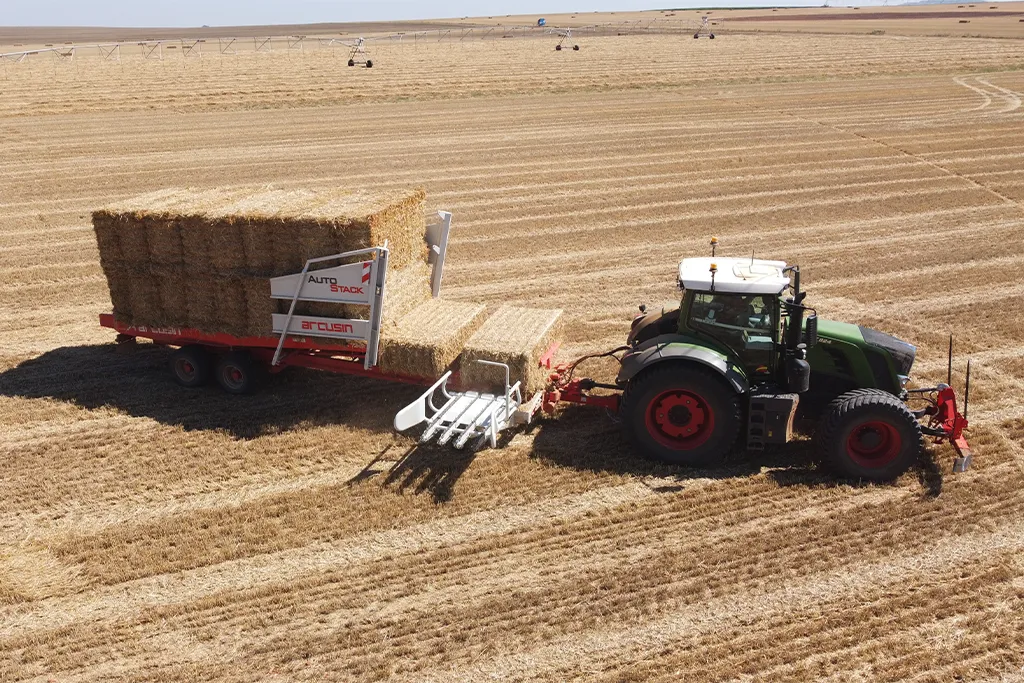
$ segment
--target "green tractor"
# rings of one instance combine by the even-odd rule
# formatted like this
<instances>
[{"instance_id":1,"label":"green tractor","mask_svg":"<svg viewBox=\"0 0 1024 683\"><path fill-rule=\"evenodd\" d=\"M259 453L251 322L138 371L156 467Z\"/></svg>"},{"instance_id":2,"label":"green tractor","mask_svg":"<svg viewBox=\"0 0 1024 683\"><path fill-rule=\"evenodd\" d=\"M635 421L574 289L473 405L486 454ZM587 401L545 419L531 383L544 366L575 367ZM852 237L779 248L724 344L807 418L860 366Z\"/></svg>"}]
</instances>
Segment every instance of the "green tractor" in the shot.
<instances>
[{"instance_id":1,"label":"green tractor","mask_svg":"<svg viewBox=\"0 0 1024 683\"><path fill-rule=\"evenodd\" d=\"M906 389L917 349L904 341L866 327L819 319L800 287L800 267L751 258L714 258L714 239L712 258L684 258L679 267L679 284L683 292L680 308L652 314L643 305L633 323L614 388L622 390L619 412L636 447L648 457L675 464L706 467L713 466L741 444L752 451L792 440L794 419L816 420L815 439L820 458L841 477L882 482L898 477L916 462L926 437L950 442L958 452L953 471L967 470L972 456L963 434L967 426L949 382L930 389ZM564 401L600 384L579 379L577 387L563 386ZM911 410L910 400L922 400L923 408Z\"/></svg>"}]
</instances>

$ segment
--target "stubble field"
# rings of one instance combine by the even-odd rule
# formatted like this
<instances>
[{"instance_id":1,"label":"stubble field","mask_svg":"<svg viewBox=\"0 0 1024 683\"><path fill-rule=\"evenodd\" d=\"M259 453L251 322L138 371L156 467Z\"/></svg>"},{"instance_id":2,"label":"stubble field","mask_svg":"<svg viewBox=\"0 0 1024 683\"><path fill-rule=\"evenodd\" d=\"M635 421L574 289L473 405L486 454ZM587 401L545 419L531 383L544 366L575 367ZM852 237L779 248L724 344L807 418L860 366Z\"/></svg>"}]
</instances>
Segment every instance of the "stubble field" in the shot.
<instances>
[{"instance_id":1,"label":"stubble field","mask_svg":"<svg viewBox=\"0 0 1024 683\"><path fill-rule=\"evenodd\" d=\"M579 53L557 54L542 40L381 47L373 70L347 69L330 53L213 56L203 61L24 63L10 69L0 91L0 677L6 680L603 680L1019 680L1024 666L1024 322L1024 81L1018 40L886 36L734 35L711 42L665 36L592 38ZM960 361L973 357L971 419L976 468L953 477L949 448L933 448L916 469L890 487L843 484L816 470L803 443L763 459L736 456L720 471L687 471L637 461L609 415L578 410L514 437L505 449L475 454L418 448L389 429L393 415L418 389L302 371L279 378L257 396L239 398L174 386L158 348L119 355L95 318L110 305L88 212L109 201L166 186L248 185L256 182L285 187L426 187L430 206L456 214L443 296L488 303L565 308L567 357L621 344L636 304L673 301L677 259L702 254L715 234L726 252L797 261L821 315L874 326L918 345L917 380L944 378L946 335L955 333Z\"/></svg>"}]
</instances>

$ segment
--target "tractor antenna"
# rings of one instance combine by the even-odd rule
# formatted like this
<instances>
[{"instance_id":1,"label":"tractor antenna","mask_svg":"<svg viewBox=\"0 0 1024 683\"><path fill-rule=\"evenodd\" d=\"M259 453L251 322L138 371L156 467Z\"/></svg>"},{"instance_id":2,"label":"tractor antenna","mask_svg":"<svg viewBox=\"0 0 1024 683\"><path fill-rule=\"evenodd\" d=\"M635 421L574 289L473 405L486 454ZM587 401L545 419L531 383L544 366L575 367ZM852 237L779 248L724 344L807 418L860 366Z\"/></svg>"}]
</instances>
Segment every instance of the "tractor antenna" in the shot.
<instances>
[{"instance_id":1,"label":"tractor antenna","mask_svg":"<svg viewBox=\"0 0 1024 683\"><path fill-rule=\"evenodd\" d=\"M952 386L952 368L953 346L953 336L951 333L949 339L948 354L947 377L947 385Z\"/></svg>"},{"instance_id":2,"label":"tractor antenna","mask_svg":"<svg viewBox=\"0 0 1024 683\"><path fill-rule=\"evenodd\" d=\"M710 243L712 250L712 258L714 258L717 245L718 245L718 241L717 237L713 236L711 239Z\"/></svg>"},{"instance_id":3,"label":"tractor antenna","mask_svg":"<svg viewBox=\"0 0 1024 683\"><path fill-rule=\"evenodd\" d=\"M711 263L710 266L711 280L711 284L710 291L714 293L715 283L715 276L717 272L717 266L715 263Z\"/></svg>"},{"instance_id":4,"label":"tractor antenna","mask_svg":"<svg viewBox=\"0 0 1024 683\"><path fill-rule=\"evenodd\" d=\"M965 384L964 409L964 420L967 420L968 414L969 395L970 385L970 376L971 362L968 358L967 366Z\"/></svg>"}]
</instances>

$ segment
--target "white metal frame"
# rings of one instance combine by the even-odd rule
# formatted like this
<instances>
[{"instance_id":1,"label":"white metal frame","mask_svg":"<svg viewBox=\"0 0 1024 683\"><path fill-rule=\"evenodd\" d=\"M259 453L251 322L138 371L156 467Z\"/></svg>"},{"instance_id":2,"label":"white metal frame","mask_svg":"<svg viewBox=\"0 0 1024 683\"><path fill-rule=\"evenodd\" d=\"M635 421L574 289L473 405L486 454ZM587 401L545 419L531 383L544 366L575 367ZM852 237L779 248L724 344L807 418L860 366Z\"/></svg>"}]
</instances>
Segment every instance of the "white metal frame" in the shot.
<instances>
[{"instance_id":1,"label":"white metal frame","mask_svg":"<svg viewBox=\"0 0 1024 683\"><path fill-rule=\"evenodd\" d=\"M383 308L383 296L386 283L388 250L386 246L375 247L307 260L301 272L287 313L283 319L278 342L271 365L278 366L284 343L288 336L296 334L290 330L297 302L301 300L323 300L303 297L303 291L309 280L308 276L310 265L333 260L354 258L365 255L372 255L369 280L374 290L369 296L369 309L367 321L338 318L323 318L318 320L329 320L341 324L368 323L368 329L364 339L366 343L366 353L364 359L364 368L368 369L376 365L379 345L380 326ZM362 262L347 264L351 268L362 268ZM341 299L337 303L345 303Z\"/></svg>"},{"instance_id":2,"label":"white metal frame","mask_svg":"<svg viewBox=\"0 0 1024 683\"><path fill-rule=\"evenodd\" d=\"M324 335L347 339L365 340L367 346L364 366L367 370L377 364L380 332L389 252L386 242L383 247L373 247L307 260L300 274L271 278L271 297L290 300L288 314L274 314L273 329L280 335L271 365L278 365L287 336L299 334L291 329L297 301L312 301L369 306L367 320L302 316L302 321L333 323L352 326L353 334ZM306 290L311 265L334 260L348 261L367 254L371 259L340 265L322 272L327 273L335 271L354 276L357 270L361 273L368 262L370 267L369 280L373 287L367 301L361 296L328 295ZM425 237L428 247L428 262L433 265L431 276L431 291L434 298L439 297L452 222L452 212L437 211L439 222L427 226ZM367 325L366 335L356 334L354 330ZM283 294L291 284L294 279L296 287L287 295ZM275 290L283 293L274 294ZM322 271L314 270L314 274Z\"/></svg>"},{"instance_id":3,"label":"white metal frame","mask_svg":"<svg viewBox=\"0 0 1024 683\"><path fill-rule=\"evenodd\" d=\"M436 437L438 444L443 445L454 439L453 446L461 450L470 440L476 438L472 447L475 451L487 443L493 448L497 446L497 435L506 428L530 422L536 410L536 400L530 402L529 407L523 410L520 383L509 386L509 368L506 364L484 360L476 360L481 364L504 368L505 375L504 394L500 395L473 392L449 392L447 383L453 373L449 370L418 398L396 414L394 424L396 431L403 431L427 422L419 441L426 444Z\"/></svg>"}]
</instances>

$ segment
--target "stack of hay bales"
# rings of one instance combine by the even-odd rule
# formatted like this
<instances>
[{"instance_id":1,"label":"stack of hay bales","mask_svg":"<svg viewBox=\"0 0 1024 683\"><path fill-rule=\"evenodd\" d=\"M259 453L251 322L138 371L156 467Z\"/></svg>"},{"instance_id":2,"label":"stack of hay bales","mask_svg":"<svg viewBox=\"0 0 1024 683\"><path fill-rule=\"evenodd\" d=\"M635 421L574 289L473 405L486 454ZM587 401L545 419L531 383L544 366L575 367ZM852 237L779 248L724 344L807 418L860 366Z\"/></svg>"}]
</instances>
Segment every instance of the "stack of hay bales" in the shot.
<instances>
[{"instance_id":1,"label":"stack of hay bales","mask_svg":"<svg viewBox=\"0 0 1024 683\"><path fill-rule=\"evenodd\" d=\"M271 334L271 314L287 308L288 303L270 299L269 278L299 272L307 259L389 243L390 264L385 313L393 322L430 296L425 240L424 194L423 190L392 192L283 190L268 188L221 188L205 190L161 190L94 211L93 220L103 270L108 279L115 318L130 325L158 327L186 327L241 336ZM368 307L322 304L316 312L299 310L307 314L366 318Z\"/></svg>"},{"instance_id":2,"label":"stack of hay bales","mask_svg":"<svg viewBox=\"0 0 1024 683\"><path fill-rule=\"evenodd\" d=\"M462 381L466 386L487 391L504 392L504 369L477 363L478 359L494 361L508 364L510 371L510 385L521 381L524 396L544 388L550 371L537 366L540 357L562 333L562 311L557 309L537 309L502 306L466 341L465 348L460 357L460 370Z\"/></svg>"}]
</instances>

